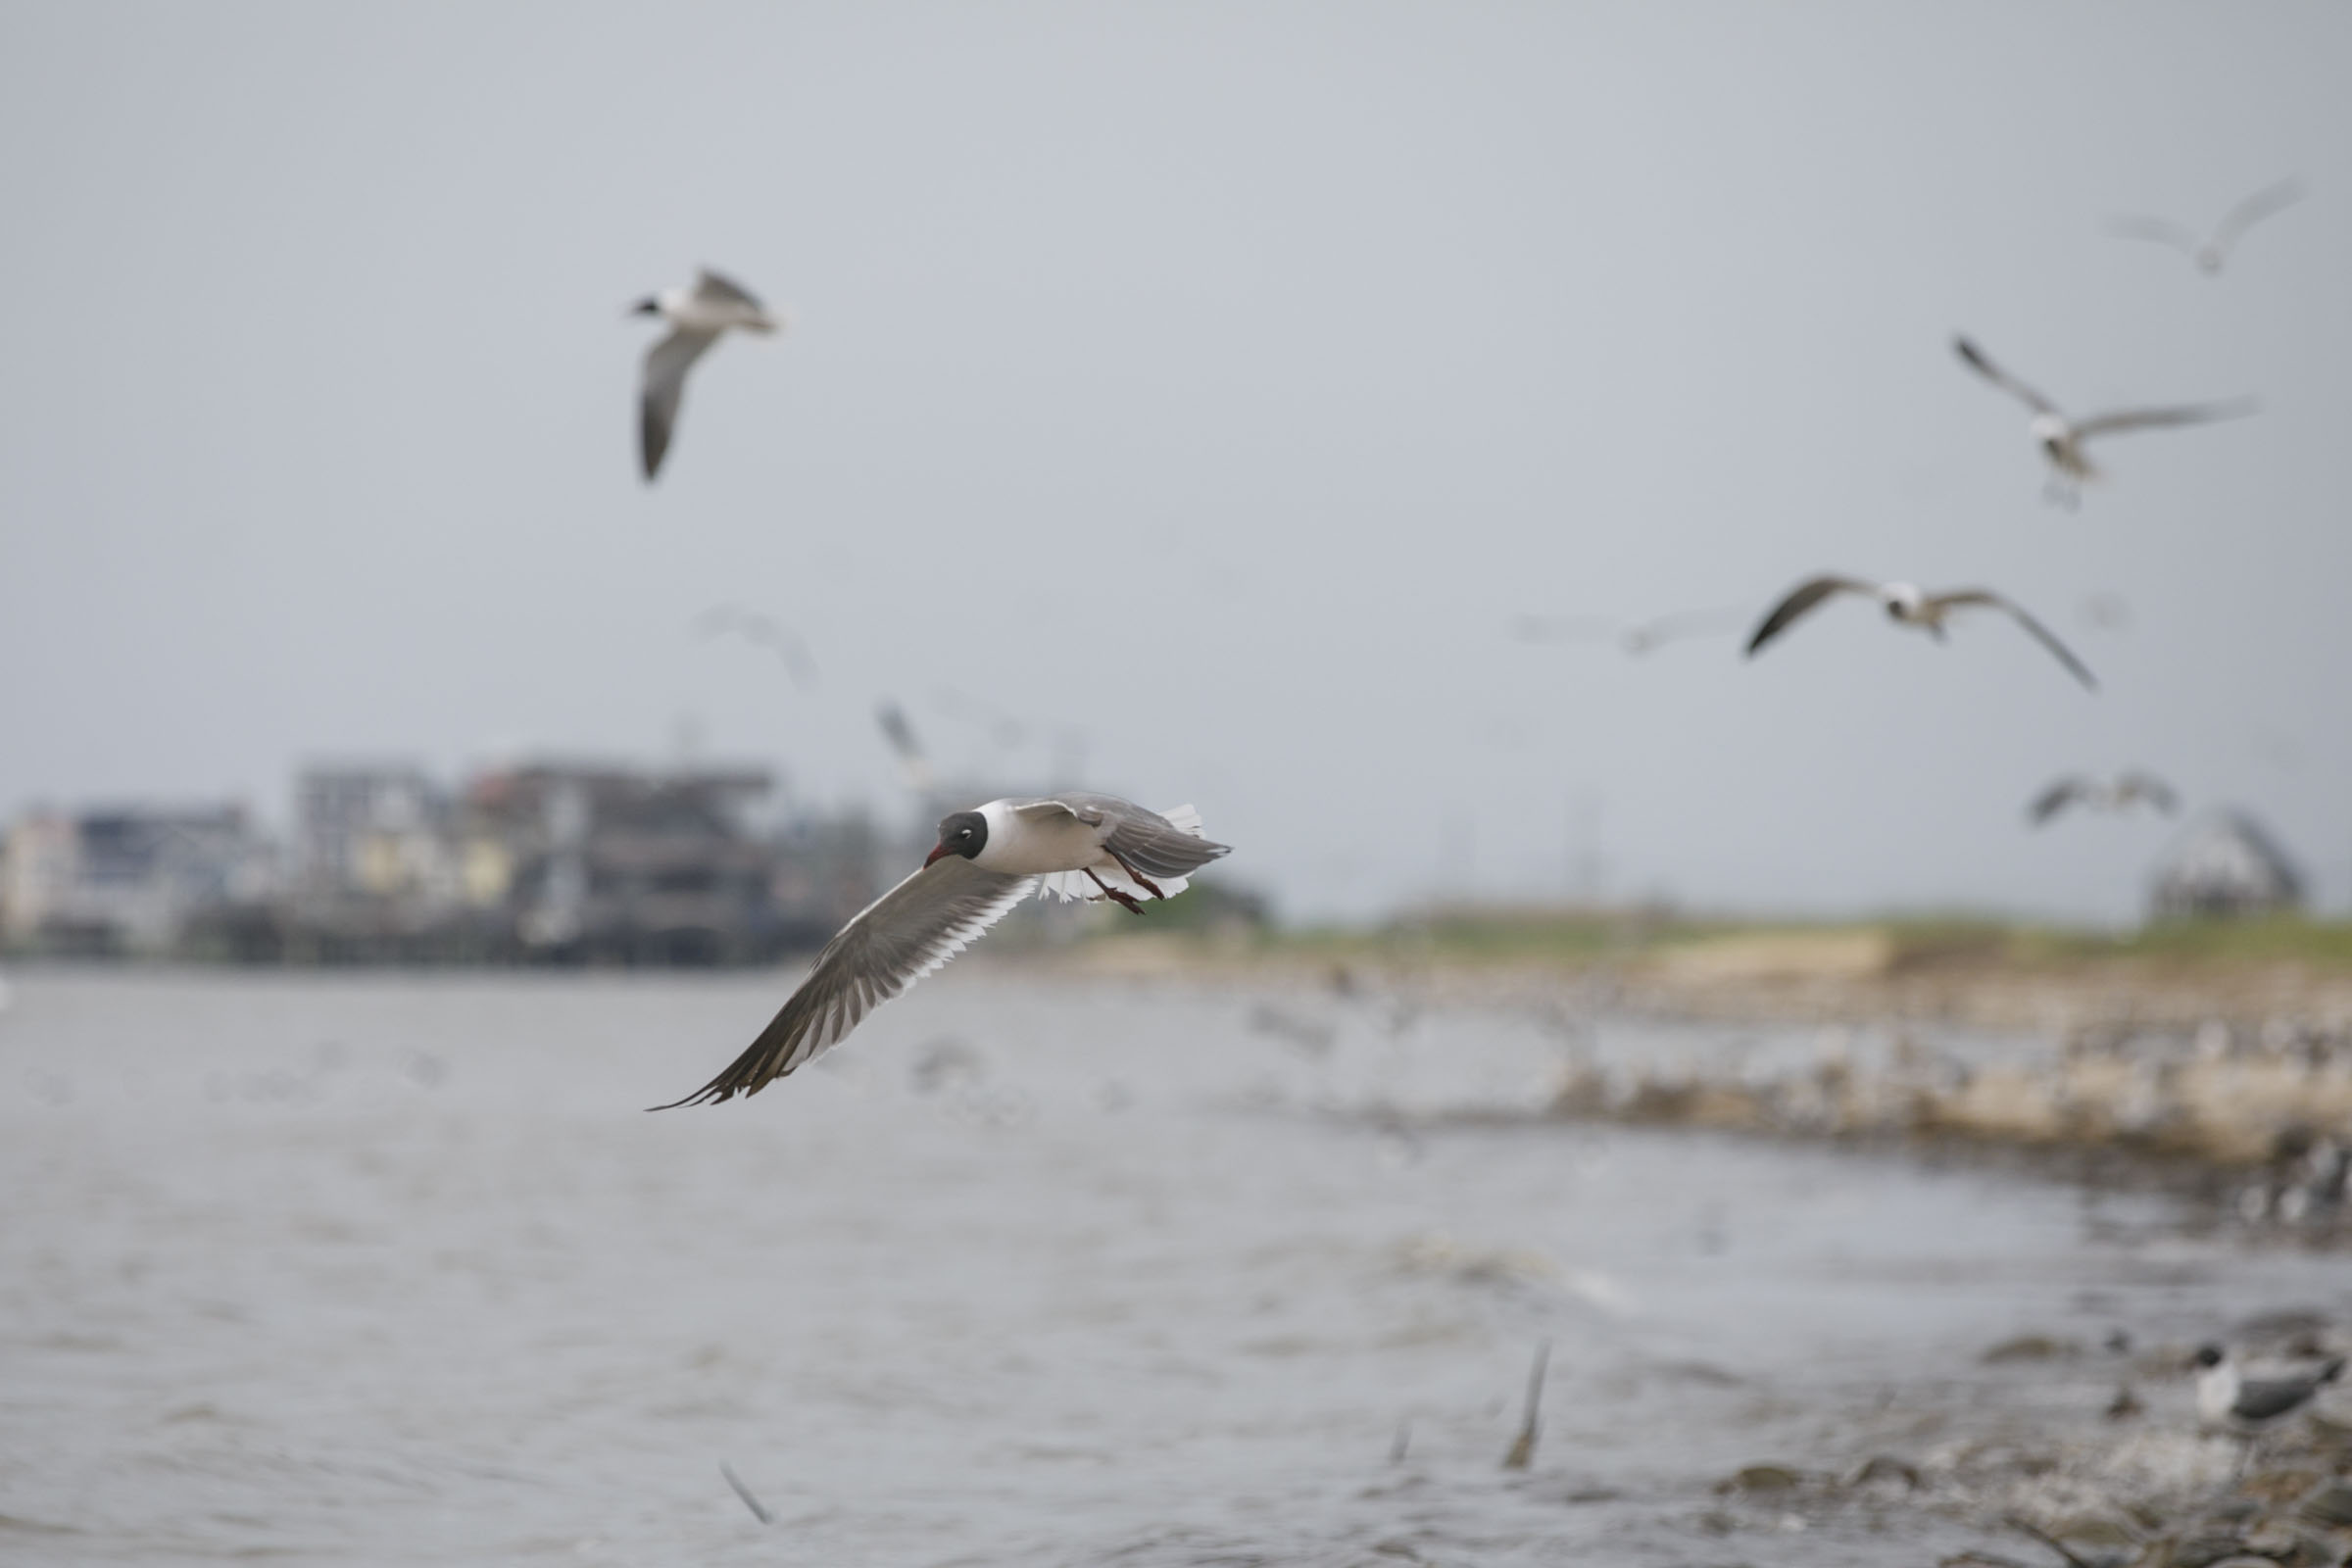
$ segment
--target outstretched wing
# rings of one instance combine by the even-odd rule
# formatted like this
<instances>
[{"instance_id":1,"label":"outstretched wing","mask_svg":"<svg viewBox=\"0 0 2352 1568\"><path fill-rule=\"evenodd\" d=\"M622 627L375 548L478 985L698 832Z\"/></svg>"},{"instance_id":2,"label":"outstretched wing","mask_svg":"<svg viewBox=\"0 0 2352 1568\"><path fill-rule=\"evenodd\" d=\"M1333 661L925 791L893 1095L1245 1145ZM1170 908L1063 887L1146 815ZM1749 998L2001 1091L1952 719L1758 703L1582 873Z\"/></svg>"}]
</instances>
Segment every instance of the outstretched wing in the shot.
<instances>
[{"instance_id":1,"label":"outstretched wing","mask_svg":"<svg viewBox=\"0 0 2352 1568\"><path fill-rule=\"evenodd\" d=\"M1802 581L1771 610L1748 641L1744 654L1750 658L1787 627L1832 595L1844 591L1874 597L1878 591L1876 585L1847 577L1826 574Z\"/></svg>"},{"instance_id":2,"label":"outstretched wing","mask_svg":"<svg viewBox=\"0 0 2352 1568\"><path fill-rule=\"evenodd\" d=\"M758 313L764 313L764 308L759 299L748 290L727 277L707 268L698 270L696 293L706 300L743 308Z\"/></svg>"},{"instance_id":3,"label":"outstretched wing","mask_svg":"<svg viewBox=\"0 0 2352 1568\"><path fill-rule=\"evenodd\" d=\"M2056 414L2060 412L2050 400L2034 389L1998 368L1966 335L1955 335L1953 348L1963 362L1986 379L2022 400L2037 413Z\"/></svg>"},{"instance_id":4,"label":"outstretched wing","mask_svg":"<svg viewBox=\"0 0 2352 1568\"><path fill-rule=\"evenodd\" d=\"M2108 231L2115 236L2139 239L2168 245L2193 257L2198 254L2202 246L2202 238L2186 225L2168 219L2133 215L2114 218L2107 224Z\"/></svg>"},{"instance_id":5,"label":"outstretched wing","mask_svg":"<svg viewBox=\"0 0 2352 1568\"><path fill-rule=\"evenodd\" d=\"M2222 403L2110 412L2079 420L2074 427L2078 438L2084 439L2099 435L2142 429L2194 424L2250 415L2259 407L2255 399L2240 399Z\"/></svg>"},{"instance_id":6,"label":"outstretched wing","mask_svg":"<svg viewBox=\"0 0 2352 1568\"><path fill-rule=\"evenodd\" d=\"M672 437L682 395L683 382L690 368L716 340L716 334L691 331L681 328L656 343L646 354L641 398L641 455L644 477L649 481L657 475Z\"/></svg>"},{"instance_id":7,"label":"outstretched wing","mask_svg":"<svg viewBox=\"0 0 2352 1568\"><path fill-rule=\"evenodd\" d=\"M2028 806L2028 816L2036 827L2042 825L2082 794L2087 781L2079 776L2071 776L2054 781Z\"/></svg>"},{"instance_id":8,"label":"outstretched wing","mask_svg":"<svg viewBox=\"0 0 2352 1568\"><path fill-rule=\"evenodd\" d=\"M2016 604L1989 590L1972 589L1933 596L1928 602L1930 607L1957 608L1975 606L1996 608L2008 613L2026 630L2038 641L2089 690L2097 690L2096 678L2068 648L2037 620Z\"/></svg>"},{"instance_id":9,"label":"outstretched wing","mask_svg":"<svg viewBox=\"0 0 2352 1568\"><path fill-rule=\"evenodd\" d=\"M2119 800L2142 799L2147 801L2165 815L2172 815L2178 808L2178 794L2162 779L2146 771L2135 770L2126 774L2118 783Z\"/></svg>"},{"instance_id":10,"label":"outstretched wing","mask_svg":"<svg viewBox=\"0 0 2352 1568\"><path fill-rule=\"evenodd\" d=\"M726 1101L737 1094L755 1094L772 1079L786 1075L848 1036L868 1012L941 966L1005 914L1028 894L1033 878L984 870L962 858L950 855L912 874L858 914L828 943L802 983L756 1041L712 1081L683 1100L653 1108Z\"/></svg>"},{"instance_id":11,"label":"outstretched wing","mask_svg":"<svg viewBox=\"0 0 2352 1568\"><path fill-rule=\"evenodd\" d=\"M2300 178L2291 176L2247 196L2224 216L2216 227L2213 240L2215 252L2226 254L2242 234L2255 223L2300 201L2308 192Z\"/></svg>"}]
</instances>

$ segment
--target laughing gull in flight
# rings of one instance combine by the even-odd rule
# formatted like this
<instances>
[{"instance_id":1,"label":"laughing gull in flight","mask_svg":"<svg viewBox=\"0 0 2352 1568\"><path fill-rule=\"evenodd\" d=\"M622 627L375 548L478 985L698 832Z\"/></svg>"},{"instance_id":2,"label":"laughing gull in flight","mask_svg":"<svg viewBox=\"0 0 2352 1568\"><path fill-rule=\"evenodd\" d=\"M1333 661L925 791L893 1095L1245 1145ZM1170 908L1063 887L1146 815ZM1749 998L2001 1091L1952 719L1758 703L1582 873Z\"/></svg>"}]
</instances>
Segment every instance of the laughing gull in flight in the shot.
<instances>
[{"instance_id":1,"label":"laughing gull in flight","mask_svg":"<svg viewBox=\"0 0 2352 1568\"><path fill-rule=\"evenodd\" d=\"M2035 827L2045 824L2068 806L2078 803L2106 814L2120 812L2144 800L2163 814L2172 816L2179 807L2176 793L2163 780L2145 771L2133 769L2104 783L2082 774L2056 779L2029 805L2028 815Z\"/></svg>"},{"instance_id":2,"label":"laughing gull in flight","mask_svg":"<svg viewBox=\"0 0 2352 1568\"><path fill-rule=\"evenodd\" d=\"M2096 690L2096 682L2088 670L2056 637L2020 607L1988 589L1964 589L1930 595L1912 584L1900 582L1881 584L1826 573L1801 582L1772 610L1750 639L1744 652L1752 658L1764 645L1826 599L1842 592L1878 599L1895 623L1920 627L1941 641L1945 639L1944 622L1953 611L1975 606L2004 611L2056 657L2087 688Z\"/></svg>"},{"instance_id":3,"label":"laughing gull in flight","mask_svg":"<svg viewBox=\"0 0 2352 1568\"><path fill-rule=\"evenodd\" d=\"M732 631L750 642L773 650L797 688L807 691L817 682L818 670L805 641L798 634L768 614L748 607L721 603L708 609L695 618L694 629L706 638Z\"/></svg>"},{"instance_id":4,"label":"laughing gull in flight","mask_svg":"<svg viewBox=\"0 0 2352 1568\"><path fill-rule=\"evenodd\" d=\"M2108 230L2117 236L2159 242L2183 252L2207 276L2219 275L2232 247L2253 224L2299 202L2307 192L2300 178L2290 177L2257 191L2238 202L2217 223L2209 236L2201 235L2187 225L2162 217L2127 216L2111 220Z\"/></svg>"},{"instance_id":5,"label":"laughing gull in flight","mask_svg":"<svg viewBox=\"0 0 2352 1568\"><path fill-rule=\"evenodd\" d=\"M1075 792L1039 798L1000 800L945 817L923 866L853 918L821 951L808 975L758 1039L715 1079L674 1105L714 1102L754 1093L846 1038L870 1010L944 964L1034 891L1066 899L1109 899L1140 914L1142 897L1164 899L1184 890L1192 873L1230 850L1201 836L1200 815L1189 805L1158 813L1112 796Z\"/></svg>"},{"instance_id":6,"label":"laughing gull in flight","mask_svg":"<svg viewBox=\"0 0 2352 1568\"><path fill-rule=\"evenodd\" d=\"M685 376L692 366L730 328L771 335L787 323L768 312L752 293L718 273L703 268L692 287L667 289L635 304L630 314L660 317L672 331L648 350L644 365L641 403L641 459L645 478L650 483L658 473L674 432Z\"/></svg>"},{"instance_id":7,"label":"laughing gull in flight","mask_svg":"<svg viewBox=\"0 0 2352 1568\"><path fill-rule=\"evenodd\" d=\"M2071 507L2079 498L2079 485L2102 475L2083 451L2083 443L2094 437L2142 429L2192 424L2252 414L2257 406L2252 398L2197 405L2116 411L2078 419L2071 418L2044 395L1998 368L1965 334L1954 337L1954 349L1964 363L1984 377L2027 404L2034 413L2029 424L2030 437L2040 446L2052 469L2044 496Z\"/></svg>"},{"instance_id":8,"label":"laughing gull in flight","mask_svg":"<svg viewBox=\"0 0 2352 1568\"><path fill-rule=\"evenodd\" d=\"M935 774L903 708L894 701L885 699L878 703L875 711L877 723L901 765L903 776L908 787L918 795L928 796L936 784Z\"/></svg>"}]
</instances>

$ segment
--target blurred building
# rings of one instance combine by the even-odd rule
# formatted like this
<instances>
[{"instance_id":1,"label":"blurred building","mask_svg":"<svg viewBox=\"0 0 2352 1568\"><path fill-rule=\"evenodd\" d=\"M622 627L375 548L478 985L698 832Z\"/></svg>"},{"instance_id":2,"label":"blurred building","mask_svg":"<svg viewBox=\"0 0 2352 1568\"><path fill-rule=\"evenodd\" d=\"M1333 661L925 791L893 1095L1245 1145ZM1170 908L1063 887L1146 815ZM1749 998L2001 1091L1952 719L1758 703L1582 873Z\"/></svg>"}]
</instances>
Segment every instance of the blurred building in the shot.
<instances>
[{"instance_id":1,"label":"blurred building","mask_svg":"<svg viewBox=\"0 0 2352 1568\"><path fill-rule=\"evenodd\" d=\"M657 775L613 766L544 763L485 774L471 782L464 799L467 832L477 844L498 847L514 935L526 956L673 964L743 961L779 952L791 939L775 894L779 846L753 825L754 807L773 789L773 778L764 768L701 769Z\"/></svg>"},{"instance_id":2,"label":"blurred building","mask_svg":"<svg viewBox=\"0 0 2352 1568\"><path fill-rule=\"evenodd\" d=\"M2209 812L2190 824L2160 860L2153 881L2150 904L2153 918L2220 918L2242 917L2293 910L2303 904L2306 883L2299 869L2271 834L2244 810L2225 807Z\"/></svg>"},{"instance_id":3,"label":"blurred building","mask_svg":"<svg viewBox=\"0 0 2352 1568\"><path fill-rule=\"evenodd\" d=\"M231 930L266 907L276 887L275 858L270 847L253 832L241 805L189 808L131 807L24 813L8 830L4 867L0 865L0 938L13 948L74 955L151 955L181 951L201 929Z\"/></svg>"},{"instance_id":4,"label":"blurred building","mask_svg":"<svg viewBox=\"0 0 2352 1568\"><path fill-rule=\"evenodd\" d=\"M308 766L296 779L292 884L286 908L287 938L299 957L342 960L399 958L416 960L489 956L499 945L497 912L506 893L503 878L468 862L467 843L459 830L454 801L419 766L407 762L348 762Z\"/></svg>"}]
</instances>

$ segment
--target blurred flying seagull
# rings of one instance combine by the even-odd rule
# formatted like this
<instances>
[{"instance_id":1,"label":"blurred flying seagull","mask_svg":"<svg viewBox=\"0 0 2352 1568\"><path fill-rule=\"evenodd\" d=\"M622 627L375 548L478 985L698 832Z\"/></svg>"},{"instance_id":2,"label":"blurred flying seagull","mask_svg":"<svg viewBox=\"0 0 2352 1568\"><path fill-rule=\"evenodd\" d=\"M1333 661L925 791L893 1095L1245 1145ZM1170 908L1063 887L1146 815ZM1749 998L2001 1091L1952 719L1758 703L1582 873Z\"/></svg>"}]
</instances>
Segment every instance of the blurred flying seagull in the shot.
<instances>
[{"instance_id":1,"label":"blurred flying seagull","mask_svg":"<svg viewBox=\"0 0 2352 1568\"><path fill-rule=\"evenodd\" d=\"M2044 496L2070 506L2077 502L2080 484L2101 476L2082 449L2083 443L2095 437L2142 429L2192 424L2252 414L2257 406L2253 399L2237 399L2220 403L2117 411L2074 420L2063 413L2044 395L1998 368L1964 334L1954 338L1954 347L1961 360L1984 378L2026 403L2034 412L2028 433L2041 448L2053 470Z\"/></svg>"},{"instance_id":2,"label":"blurred flying seagull","mask_svg":"<svg viewBox=\"0 0 2352 1568\"><path fill-rule=\"evenodd\" d=\"M776 654L797 688L808 690L818 680L817 668L805 641L794 631L764 612L742 605L719 604L707 609L696 617L693 628L705 638L732 632L756 645L766 647Z\"/></svg>"},{"instance_id":3,"label":"blurred flying seagull","mask_svg":"<svg viewBox=\"0 0 2352 1568\"><path fill-rule=\"evenodd\" d=\"M1190 874L1230 850L1201 836L1200 815L1189 805L1157 813L1113 796L1076 792L1038 798L1004 799L945 816L925 864L852 919L820 952L808 974L755 1042L715 1079L674 1105L714 1102L753 1093L837 1045L875 1007L946 963L1030 894L1111 900L1140 914L1140 897L1163 899L1185 890Z\"/></svg>"},{"instance_id":4,"label":"blurred flying seagull","mask_svg":"<svg viewBox=\"0 0 2352 1568\"><path fill-rule=\"evenodd\" d=\"M2174 790L2159 777L2142 770L2132 770L2104 782L2082 774L2055 779L2029 805L2028 815L2035 827L2045 824L2070 805L2079 804L2103 813L2117 813L2143 800L2168 817L2178 809L2178 799Z\"/></svg>"},{"instance_id":5,"label":"blurred flying seagull","mask_svg":"<svg viewBox=\"0 0 2352 1568\"><path fill-rule=\"evenodd\" d=\"M1636 624L1599 616L1552 616L1521 615L1513 621L1514 635L1525 642L1548 642L1614 641L1628 656L1641 657L1669 642L1733 630L1744 616L1744 610L1734 608L1669 612Z\"/></svg>"},{"instance_id":6,"label":"blurred flying seagull","mask_svg":"<svg viewBox=\"0 0 2352 1568\"><path fill-rule=\"evenodd\" d=\"M2118 236L2151 241L2174 247L2191 258L2198 269L2209 277L2219 274L2235 243L2256 223L2301 201L2308 191L2299 178L2290 177L2257 191L2237 202L2216 224L2208 237L2174 220L2147 216L2122 216L2109 220L2109 232Z\"/></svg>"},{"instance_id":7,"label":"blurred flying seagull","mask_svg":"<svg viewBox=\"0 0 2352 1568\"><path fill-rule=\"evenodd\" d=\"M1752 658L1763 646L1825 600L1841 592L1877 599L1895 623L1923 628L1940 641L1945 640L1944 622L1954 610L1979 607L2002 610L2038 641L2087 688L2096 690L2096 682L2089 671L2055 636L2020 607L1988 589L1964 589L1930 595L1912 584L1900 582L1879 584L1855 578L1825 574L1800 582L1768 614L1748 642L1745 655Z\"/></svg>"},{"instance_id":8,"label":"blurred flying seagull","mask_svg":"<svg viewBox=\"0 0 2352 1568\"><path fill-rule=\"evenodd\" d=\"M648 350L644 364L641 399L641 461L648 483L658 474L675 429L685 376L693 365L730 328L770 335L787 323L768 312L754 295L721 274L703 268L691 287L666 289L635 304L629 314L660 317L672 331Z\"/></svg>"},{"instance_id":9,"label":"blurred flying seagull","mask_svg":"<svg viewBox=\"0 0 2352 1568\"><path fill-rule=\"evenodd\" d=\"M936 783L933 769L914 733L904 709L894 701L886 699L878 704L875 711L878 725L899 761L907 786L918 794L927 795Z\"/></svg>"},{"instance_id":10,"label":"blurred flying seagull","mask_svg":"<svg viewBox=\"0 0 2352 1568\"><path fill-rule=\"evenodd\" d=\"M2201 1346L2194 1357L2198 1418L2203 1425L2251 1435L2277 1425L2313 1402L2322 1387L2336 1381L2346 1364L2340 1355L2315 1367L2258 1379L2245 1377L2233 1357L2220 1345Z\"/></svg>"}]
</instances>

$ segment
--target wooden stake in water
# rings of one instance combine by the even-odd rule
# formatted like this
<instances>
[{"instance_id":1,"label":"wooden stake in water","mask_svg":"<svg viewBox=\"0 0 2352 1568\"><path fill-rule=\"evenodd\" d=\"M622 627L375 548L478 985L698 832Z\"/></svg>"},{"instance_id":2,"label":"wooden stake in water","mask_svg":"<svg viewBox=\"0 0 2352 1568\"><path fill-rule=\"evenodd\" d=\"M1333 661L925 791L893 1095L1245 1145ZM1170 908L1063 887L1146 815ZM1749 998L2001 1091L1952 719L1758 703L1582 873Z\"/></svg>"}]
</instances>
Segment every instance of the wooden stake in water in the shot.
<instances>
[{"instance_id":1,"label":"wooden stake in water","mask_svg":"<svg viewBox=\"0 0 2352 1568\"><path fill-rule=\"evenodd\" d=\"M773 1523L773 1517L726 1461L721 1461L719 1467L723 1477L760 1523L765 1525Z\"/></svg>"},{"instance_id":2,"label":"wooden stake in water","mask_svg":"<svg viewBox=\"0 0 2352 1568\"><path fill-rule=\"evenodd\" d=\"M1529 1380L1522 1427L1501 1464L1507 1470L1525 1470L1531 1466L1541 1430L1540 1409L1543 1387L1547 1369L1549 1340L1539 1343Z\"/></svg>"}]
</instances>

